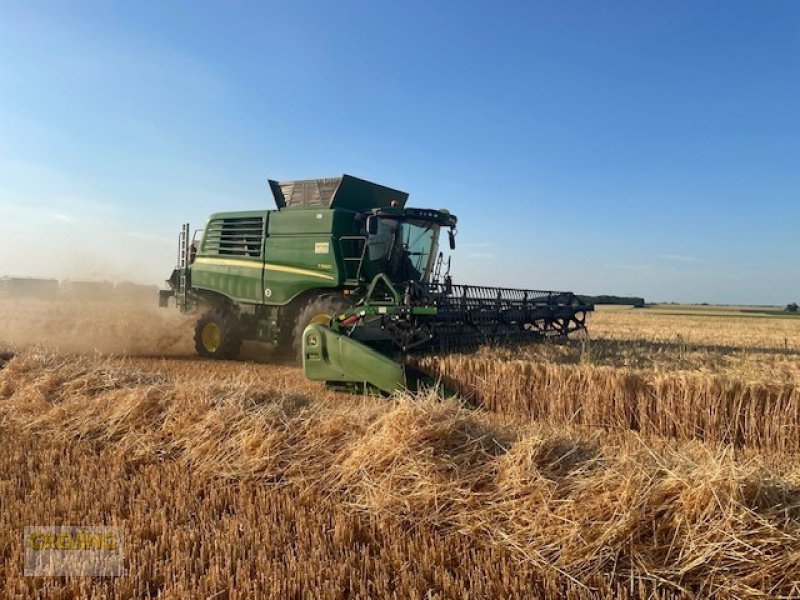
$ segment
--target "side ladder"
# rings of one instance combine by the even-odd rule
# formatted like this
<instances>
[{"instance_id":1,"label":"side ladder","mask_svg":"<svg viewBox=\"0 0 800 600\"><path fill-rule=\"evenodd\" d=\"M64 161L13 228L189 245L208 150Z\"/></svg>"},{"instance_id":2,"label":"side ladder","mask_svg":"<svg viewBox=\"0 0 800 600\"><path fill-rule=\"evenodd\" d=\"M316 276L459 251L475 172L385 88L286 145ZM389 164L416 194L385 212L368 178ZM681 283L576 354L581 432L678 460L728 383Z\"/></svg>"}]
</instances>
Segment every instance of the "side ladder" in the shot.
<instances>
[{"instance_id":1,"label":"side ladder","mask_svg":"<svg viewBox=\"0 0 800 600\"><path fill-rule=\"evenodd\" d=\"M180 274L178 284L178 289L176 293L176 301L179 307L183 309L187 306L189 290L188 272L190 257L190 223L183 224L179 235L178 260L178 270Z\"/></svg>"}]
</instances>

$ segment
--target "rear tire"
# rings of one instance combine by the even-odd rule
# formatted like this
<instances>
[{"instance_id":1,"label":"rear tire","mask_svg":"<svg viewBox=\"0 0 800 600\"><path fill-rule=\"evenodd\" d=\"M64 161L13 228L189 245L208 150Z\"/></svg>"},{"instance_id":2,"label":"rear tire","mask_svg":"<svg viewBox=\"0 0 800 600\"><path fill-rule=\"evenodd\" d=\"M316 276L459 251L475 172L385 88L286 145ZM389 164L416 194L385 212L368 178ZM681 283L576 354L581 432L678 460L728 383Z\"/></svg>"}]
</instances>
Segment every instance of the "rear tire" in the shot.
<instances>
[{"instance_id":1,"label":"rear tire","mask_svg":"<svg viewBox=\"0 0 800 600\"><path fill-rule=\"evenodd\" d=\"M313 322L329 321L335 316L352 307L352 302L344 296L338 295L331 295L316 298L310 301L298 314L295 320L292 337L292 348L294 357L298 364L302 364L302 343L303 333L306 327Z\"/></svg>"},{"instance_id":2,"label":"rear tire","mask_svg":"<svg viewBox=\"0 0 800 600\"><path fill-rule=\"evenodd\" d=\"M217 359L231 359L238 356L242 342L241 328L237 318L231 311L221 307L215 307L201 317L196 323L194 340L197 353L201 356Z\"/></svg>"}]
</instances>

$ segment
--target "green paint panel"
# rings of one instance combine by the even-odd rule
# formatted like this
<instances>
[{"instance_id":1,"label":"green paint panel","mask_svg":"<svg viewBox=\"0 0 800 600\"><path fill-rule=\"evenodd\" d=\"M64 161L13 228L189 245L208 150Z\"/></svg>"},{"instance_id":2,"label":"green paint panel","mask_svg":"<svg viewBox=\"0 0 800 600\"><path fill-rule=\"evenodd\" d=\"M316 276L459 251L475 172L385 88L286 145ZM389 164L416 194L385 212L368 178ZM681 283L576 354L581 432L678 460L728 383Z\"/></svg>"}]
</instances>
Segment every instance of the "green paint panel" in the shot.
<instances>
[{"instance_id":1,"label":"green paint panel","mask_svg":"<svg viewBox=\"0 0 800 600\"><path fill-rule=\"evenodd\" d=\"M341 287L340 273L335 254L335 246L330 235L310 235L276 236L267 238L265 248L267 267L265 273L264 286L270 290L267 294L266 303L284 305L300 293L312 289Z\"/></svg>"},{"instance_id":2,"label":"green paint panel","mask_svg":"<svg viewBox=\"0 0 800 600\"><path fill-rule=\"evenodd\" d=\"M271 305L285 305L302 293L314 289L341 288L346 273L339 237L357 234L361 224L356 221L356 213L346 210L312 207L286 209L278 211L248 211L214 214L209 219L196 263L192 267L193 287L222 294L237 302L260 303ZM264 267L263 272L259 269L235 264L245 261ZM262 218L266 234L253 222Z\"/></svg>"},{"instance_id":3,"label":"green paint panel","mask_svg":"<svg viewBox=\"0 0 800 600\"><path fill-rule=\"evenodd\" d=\"M303 208L301 209L289 209L273 212L270 219L268 234L271 236L282 235L311 234L331 234L334 220L334 211L329 209L311 208Z\"/></svg>"},{"instance_id":4,"label":"green paint panel","mask_svg":"<svg viewBox=\"0 0 800 600\"><path fill-rule=\"evenodd\" d=\"M236 257L235 261L253 266L240 266L225 264L218 264L204 261L231 260L226 258L214 258L198 257L191 267L192 288L207 290L222 294L237 302L261 304L264 300L262 283L263 265L261 259L248 259Z\"/></svg>"},{"instance_id":5,"label":"green paint panel","mask_svg":"<svg viewBox=\"0 0 800 600\"><path fill-rule=\"evenodd\" d=\"M327 382L368 383L387 393L403 390L406 386L405 369L404 365L361 343L321 325L310 325L305 330L303 336L303 366L305 375L308 379Z\"/></svg>"}]
</instances>

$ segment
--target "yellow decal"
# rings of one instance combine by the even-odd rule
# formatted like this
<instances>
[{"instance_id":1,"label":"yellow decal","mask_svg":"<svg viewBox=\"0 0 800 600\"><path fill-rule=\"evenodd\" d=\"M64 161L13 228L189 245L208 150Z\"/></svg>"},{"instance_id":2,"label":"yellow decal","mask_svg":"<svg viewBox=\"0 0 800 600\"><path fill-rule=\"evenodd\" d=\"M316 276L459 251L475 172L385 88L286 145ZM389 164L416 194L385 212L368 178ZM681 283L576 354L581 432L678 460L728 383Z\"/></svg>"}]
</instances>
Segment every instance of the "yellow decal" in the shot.
<instances>
[{"instance_id":1,"label":"yellow decal","mask_svg":"<svg viewBox=\"0 0 800 600\"><path fill-rule=\"evenodd\" d=\"M333 276L324 273L320 273L316 271L272 264L267 263L264 267L266 270L271 271L288 273L313 277L329 280L334 280Z\"/></svg>"},{"instance_id":2,"label":"yellow decal","mask_svg":"<svg viewBox=\"0 0 800 600\"><path fill-rule=\"evenodd\" d=\"M244 268L252 268L261 269L264 265L258 260L251 261L240 259L228 259L208 257L199 257L195 259L194 264L205 264L223 266L228 266Z\"/></svg>"},{"instance_id":3,"label":"yellow decal","mask_svg":"<svg viewBox=\"0 0 800 600\"><path fill-rule=\"evenodd\" d=\"M329 243L327 242L317 242L319 243L315 243L315 254L328 254L329 252Z\"/></svg>"},{"instance_id":4,"label":"yellow decal","mask_svg":"<svg viewBox=\"0 0 800 600\"><path fill-rule=\"evenodd\" d=\"M198 257L193 264L204 264L245 268L252 268L263 269L269 271L287 273L312 277L333 281L335 278L331 275L312 270L267 263L262 263L259 261L251 261L240 259L227 259L211 257Z\"/></svg>"}]
</instances>

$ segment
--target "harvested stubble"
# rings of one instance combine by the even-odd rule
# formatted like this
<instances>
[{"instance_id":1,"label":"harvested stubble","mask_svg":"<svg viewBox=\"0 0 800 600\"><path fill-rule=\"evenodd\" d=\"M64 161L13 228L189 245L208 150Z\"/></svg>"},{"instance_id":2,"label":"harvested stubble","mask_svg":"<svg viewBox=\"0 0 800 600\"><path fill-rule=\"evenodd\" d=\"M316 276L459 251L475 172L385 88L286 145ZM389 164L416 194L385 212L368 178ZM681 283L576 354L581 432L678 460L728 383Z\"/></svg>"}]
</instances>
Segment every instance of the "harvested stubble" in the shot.
<instances>
[{"instance_id":1,"label":"harvested stubble","mask_svg":"<svg viewBox=\"0 0 800 600\"><path fill-rule=\"evenodd\" d=\"M592 337L622 340L643 340L653 342L680 343L732 347L744 349L784 349L800 351L800 319L738 316L714 316L713 310L707 316L699 314L660 314L649 309L601 310L590 314L588 325Z\"/></svg>"},{"instance_id":2,"label":"harvested stubble","mask_svg":"<svg viewBox=\"0 0 800 600\"><path fill-rule=\"evenodd\" d=\"M479 354L486 358L496 358L500 360L522 360L535 363L598 366L660 374L688 373L720 376L750 383L800 383L800 350L741 348L725 346L639 340L628 340L590 339L585 338L571 340L567 343L553 342L535 343L513 348L491 348L491 354L484 352Z\"/></svg>"},{"instance_id":3,"label":"harvested stubble","mask_svg":"<svg viewBox=\"0 0 800 600\"><path fill-rule=\"evenodd\" d=\"M800 452L800 386L797 382L777 383L747 383L726 377L688 372L662 373L585 365L566 365L531 362L527 360L503 360L495 356L453 355L444 357L426 357L420 361L422 368L440 377L444 383L479 405L493 411L525 416L550 423L594 426L612 430L634 430L647 436L656 435L685 440L695 439L780 452Z\"/></svg>"},{"instance_id":4,"label":"harvested stubble","mask_svg":"<svg viewBox=\"0 0 800 600\"><path fill-rule=\"evenodd\" d=\"M19 577L19 544L8 536L3 543L3 574L12 590L62 591L69 595L150 593L174 597L208 595L232 587L231 597L260 593L341 596L493 596L525 593L542 597L792 597L800 593L800 491L796 457L763 461L753 454L746 460L710 445L564 426L511 424L500 417L433 398L357 399L329 394L316 398L242 374L243 364L230 364L237 374L222 381L218 375L173 376L178 360L162 371L119 359L97 359L24 352L0 371L0 427L23 441L24 448L4 458L4 497L12 498L13 509L3 512L3 531L17 531L28 522L103 521L125 525L134 541L130 578L96 585L72 580L24 580ZM47 443L38 455L32 436ZM94 493L102 508L91 509Z\"/></svg>"},{"instance_id":5,"label":"harvested stubble","mask_svg":"<svg viewBox=\"0 0 800 600\"><path fill-rule=\"evenodd\" d=\"M158 598L177 599L214 598L471 598L560 598L571 600L605 598L666 600L677 596L665 590L648 597L648 584L620 584L613 575L596 575L583 587L518 557L517 553L501 546L478 543L473 537L387 517L348 510L336 500L290 486L275 488L257 480L229 482L203 476L178 461L160 461L134 466L111 446L97 453L80 444L60 445L44 443L41 437L0 428L10 448L0 455L0 471L14 476L0 483L5 505L0 517L0 528L14 535L0 536L0 574L6 598ZM27 578L22 576L18 523L110 523L125 527L128 576L105 580L85 578Z\"/></svg>"}]
</instances>

